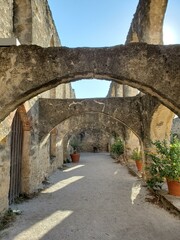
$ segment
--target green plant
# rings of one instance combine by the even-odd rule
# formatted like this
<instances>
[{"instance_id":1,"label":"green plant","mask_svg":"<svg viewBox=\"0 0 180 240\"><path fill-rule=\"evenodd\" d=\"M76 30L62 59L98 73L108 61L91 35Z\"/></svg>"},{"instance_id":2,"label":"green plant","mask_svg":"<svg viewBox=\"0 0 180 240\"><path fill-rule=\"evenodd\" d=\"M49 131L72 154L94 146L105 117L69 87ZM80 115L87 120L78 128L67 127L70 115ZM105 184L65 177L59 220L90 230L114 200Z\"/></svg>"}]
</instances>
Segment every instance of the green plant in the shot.
<instances>
[{"instance_id":1,"label":"green plant","mask_svg":"<svg viewBox=\"0 0 180 240\"><path fill-rule=\"evenodd\" d=\"M118 156L119 156L124 153L124 145L122 140L118 138L117 138L113 144L111 146L111 151L112 153L117 155Z\"/></svg>"},{"instance_id":2,"label":"green plant","mask_svg":"<svg viewBox=\"0 0 180 240\"><path fill-rule=\"evenodd\" d=\"M147 184L152 188L156 187L161 188L165 178L167 178L173 180L180 181L180 140L176 138L173 138L172 142L169 144L167 140L160 141L158 140L154 142L151 143L156 147L155 152L147 152L147 156L151 159L151 163L149 165L146 169L148 170L150 174L150 178L148 179Z\"/></svg>"},{"instance_id":3,"label":"green plant","mask_svg":"<svg viewBox=\"0 0 180 240\"><path fill-rule=\"evenodd\" d=\"M73 150L73 153L77 153L79 149L80 144L81 146L80 140L76 137L74 136L70 141L69 143Z\"/></svg>"},{"instance_id":4,"label":"green plant","mask_svg":"<svg viewBox=\"0 0 180 240\"><path fill-rule=\"evenodd\" d=\"M137 160L142 160L142 155L141 151L137 148L133 149L132 153L131 158L136 161Z\"/></svg>"},{"instance_id":5,"label":"green plant","mask_svg":"<svg viewBox=\"0 0 180 240\"><path fill-rule=\"evenodd\" d=\"M0 219L0 231L4 229L10 225L10 223L16 219L16 215L13 211L12 209L8 209Z\"/></svg>"}]
</instances>

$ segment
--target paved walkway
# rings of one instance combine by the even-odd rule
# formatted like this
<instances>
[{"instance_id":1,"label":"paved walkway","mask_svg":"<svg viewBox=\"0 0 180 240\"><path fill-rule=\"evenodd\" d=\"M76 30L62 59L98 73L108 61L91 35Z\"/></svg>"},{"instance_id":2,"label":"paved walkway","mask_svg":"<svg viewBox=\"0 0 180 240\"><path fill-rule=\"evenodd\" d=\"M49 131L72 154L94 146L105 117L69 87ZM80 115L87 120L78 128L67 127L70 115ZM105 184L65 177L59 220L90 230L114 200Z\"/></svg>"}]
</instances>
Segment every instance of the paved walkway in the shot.
<instances>
[{"instance_id":1,"label":"paved walkway","mask_svg":"<svg viewBox=\"0 0 180 240\"><path fill-rule=\"evenodd\" d=\"M52 184L36 198L16 206L23 211L23 213L10 228L1 233L1 240L101 240L176 240L180 239L180 221L172 215L157 206L145 201L145 197L150 197L145 187L141 187L140 181L128 173L127 169L119 164L113 163L113 160L105 153L99 153L93 154L87 153L81 155L81 160L79 164L71 164L71 167L63 171L56 171L50 179Z\"/></svg>"}]
</instances>

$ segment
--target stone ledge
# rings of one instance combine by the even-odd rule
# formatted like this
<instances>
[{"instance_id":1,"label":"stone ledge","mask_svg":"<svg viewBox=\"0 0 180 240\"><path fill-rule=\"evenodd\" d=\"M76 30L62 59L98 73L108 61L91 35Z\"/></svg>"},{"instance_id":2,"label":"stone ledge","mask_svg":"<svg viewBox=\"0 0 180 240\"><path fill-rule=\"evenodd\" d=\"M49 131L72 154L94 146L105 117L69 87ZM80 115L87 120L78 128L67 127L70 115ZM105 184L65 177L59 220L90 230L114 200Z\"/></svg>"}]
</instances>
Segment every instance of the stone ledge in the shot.
<instances>
[{"instance_id":1,"label":"stone ledge","mask_svg":"<svg viewBox=\"0 0 180 240\"><path fill-rule=\"evenodd\" d=\"M19 40L16 38L0 38L0 47L4 47L11 46L16 45L14 46L19 46L20 44Z\"/></svg>"},{"instance_id":2,"label":"stone ledge","mask_svg":"<svg viewBox=\"0 0 180 240\"><path fill-rule=\"evenodd\" d=\"M149 189L153 194L157 196L163 205L163 207L171 213L175 214L176 216L180 217L180 197L173 196L168 194L167 188L165 184L163 185L163 190L153 190ZM142 178L141 174L139 174L133 166L129 164L126 164L126 165L128 169L132 174L133 175L139 177L137 178ZM143 178L142 181L144 181Z\"/></svg>"}]
</instances>

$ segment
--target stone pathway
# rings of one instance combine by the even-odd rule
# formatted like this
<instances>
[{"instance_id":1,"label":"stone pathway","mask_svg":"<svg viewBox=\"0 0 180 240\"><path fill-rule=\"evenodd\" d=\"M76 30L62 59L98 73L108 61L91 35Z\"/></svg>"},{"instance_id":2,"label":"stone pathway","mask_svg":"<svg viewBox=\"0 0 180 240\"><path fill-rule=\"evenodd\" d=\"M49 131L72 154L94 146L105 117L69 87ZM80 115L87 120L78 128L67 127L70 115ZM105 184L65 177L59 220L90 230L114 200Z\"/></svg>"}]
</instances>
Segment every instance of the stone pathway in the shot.
<instances>
[{"instance_id":1,"label":"stone pathway","mask_svg":"<svg viewBox=\"0 0 180 240\"><path fill-rule=\"evenodd\" d=\"M180 239L180 221L175 217L157 206L145 201L146 197L150 197L147 192L146 188L142 187L140 180L130 175L125 167L118 164L114 163L107 153L83 153L79 164L70 164L70 167L63 171L56 171L50 179L51 183L38 197L19 205L14 206L23 211L22 215L18 216L16 220L11 227L1 232L0 239L5 240L89 240L93 239L98 240L167 240L176 240Z\"/></svg>"}]
</instances>

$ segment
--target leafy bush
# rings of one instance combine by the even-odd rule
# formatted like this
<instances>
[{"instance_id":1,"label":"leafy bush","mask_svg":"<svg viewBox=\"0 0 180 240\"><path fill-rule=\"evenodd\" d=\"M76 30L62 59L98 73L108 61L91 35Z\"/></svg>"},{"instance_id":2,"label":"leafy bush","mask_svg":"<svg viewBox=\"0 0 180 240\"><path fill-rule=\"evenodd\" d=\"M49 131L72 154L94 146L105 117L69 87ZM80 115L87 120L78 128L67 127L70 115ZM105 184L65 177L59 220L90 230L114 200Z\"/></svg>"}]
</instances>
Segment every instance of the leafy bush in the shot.
<instances>
[{"instance_id":1,"label":"leafy bush","mask_svg":"<svg viewBox=\"0 0 180 240\"><path fill-rule=\"evenodd\" d=\"M119 156L124 153L124 145L122 140L118 138L119 139L114 140L116 141L111 145L111 151L112 153L117 155L118 156Z\"/></svg>"},{"instance_id":2,"label":"leafy bush","mask_svg":"<svg viewBox=\"0 0 180 240\"><path fill-rule=\"evenodd\" d=\"M147 152L147 155L151 158L151 162L147 169L149 172L151 176L149 180L147 182L150 187L161 187L163 182L164 182L164 178L166 178L179 181L180 179L180 140L176 138L173 138L172 142L169 144L166 140L160 141L158 140L152 143L156 148L156 152Z\"/></svg>"}]
</instances>

